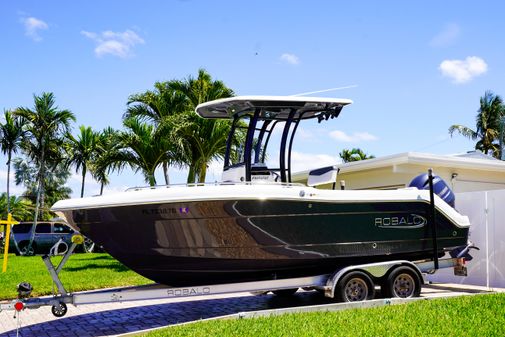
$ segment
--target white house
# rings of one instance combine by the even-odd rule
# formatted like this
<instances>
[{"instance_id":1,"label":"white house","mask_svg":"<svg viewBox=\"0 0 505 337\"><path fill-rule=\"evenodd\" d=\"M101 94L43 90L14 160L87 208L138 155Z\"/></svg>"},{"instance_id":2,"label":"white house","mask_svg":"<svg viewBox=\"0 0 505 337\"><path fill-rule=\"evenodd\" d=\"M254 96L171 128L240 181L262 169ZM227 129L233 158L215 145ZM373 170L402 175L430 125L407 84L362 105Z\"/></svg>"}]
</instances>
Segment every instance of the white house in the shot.
<instances>
[{"instance_id":1,"label":"white house","mask_svg":"<svg viewBox=\"0 0 505 337\"><path fill-rule=\"evenodd\" d=\"M499 189L505 189L505 162L485 155L479 152L471 152L459 155L438 155L412 152L408 152L377 158L334 165L338 171L337 180L337 186L344 180L346 189L393 189L407 187L412 179L418 175L424 173L430 168L450 185L455 193L474 191L485 191ZM292 180L296 182L306 183L309 171L294 173ZM331 185L325 185L320 188L331 188Z\"/></svg>"}]
</instances>

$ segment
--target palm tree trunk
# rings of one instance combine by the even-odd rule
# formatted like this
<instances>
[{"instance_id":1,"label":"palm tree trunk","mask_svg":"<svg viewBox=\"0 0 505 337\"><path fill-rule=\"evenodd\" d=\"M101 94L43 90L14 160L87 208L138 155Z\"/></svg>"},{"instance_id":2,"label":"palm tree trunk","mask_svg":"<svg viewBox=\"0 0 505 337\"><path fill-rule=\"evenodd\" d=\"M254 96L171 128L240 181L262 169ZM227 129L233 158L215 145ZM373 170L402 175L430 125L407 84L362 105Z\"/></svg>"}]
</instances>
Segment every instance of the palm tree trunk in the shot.
<instances>
[{"instance_id":1,"label":"palm tree trunk","mask_svg":"<svg viewBox=\"0 0 505 337\"><path fill-rule=\"evenodd\" d=\"M156 180L154 174L154 172L148 172L148 180L151 187L155 186L156 184Z\"/></svg>"},{"instance_id":2,"label":"palm tree trunk","mask_svg":"<svg viewBox=\"0 0 505 337\"><path fill-rule=\"evenodd\" d=\"M81 194L81 198L83 198L84 193L85 179L86 171L86 167L87 166L83 165L82 173L82 177Z\"/></svg>"},{"instance_id":3,"label":"palm tree trunk","mask_svg":"<svg viewBox=\"0 0 505 337\"><path fill-rule=\"evenodd\" d=\"M100 194L101 195L103 195L104 184L103 180L101 183Z\"/></svg>"},{"instance_id":4,"label":"palm tree trunk","mask_svg":"<svg viewBox=\"0 0 505 337\"><path fill-rule=\"evenodd\" d=\"M7 167L8 165L7 178L7 191L6 189L7 195L7 214L11 212L10 207L10 171L11 155L11 151L9 151L8 154ZM6 236L7 226L6 224L3 228L3 238L7 237Z\"/></svg>"},{"instance_id":5,"label":"palm tree trunk","mask_svg":"<svg viewBox=\"0 0 505 337\"><path fill-rule=\"evenodd\" d=\"M35 231L37 224L39 214L39 210L41 205L41 198L43 195L43 181L45 173L44 171L45 167L45 162L44 164L45 157L44 146L42 146L40 166L38 177L37 197L36 198L35 212L34 216L33 229L27 249L27 251L30 251L32 247L33 241L34 241Z\"/></svg>"},{"instance_id":6,"label":"palm tree trunk","mask_svg":"<svg viewBox=\"0 0 505 337\"><path fill-rule=\"evenodd\" d=\"M164 162L163 165L164 176L166 185L169 185L170 184L168 172L168 163L166 162Z\"/></svg>"},{"instance_id":7,"label":"palm tree trunk","mask_svg":"<svg viewBox=\"0 0 505 337\"><path fill-rule=\"evenodd\" d=\"M188 176L187 181L188 184L191 184L195 182L195 172L194 165L190 165L189 168Z\"/></svg>"},{"instance_id":8,"label":"palm tree trunk","mask_svg":"<svg viewBox=\"0 0 505 337\"><path fill-rule=\"evenodd\" d=\"M206 175L207 166L205 162L203 162L201 167L200 170L198 177L199 184L200 183L205 183Z\"/></svg>"},{"instance_id":9,"label":"palm tree trunk","mask_svg":"<svg viewBox=\"0 0 505 337\"><path fill-rule=\"evenodd\" d=\"M7 178L7 213L9 213L11 212L10 205L10 178L11 160L11 151L9 151L8 154L7 167L8 165Z\"/></svg>"}]
</instances>

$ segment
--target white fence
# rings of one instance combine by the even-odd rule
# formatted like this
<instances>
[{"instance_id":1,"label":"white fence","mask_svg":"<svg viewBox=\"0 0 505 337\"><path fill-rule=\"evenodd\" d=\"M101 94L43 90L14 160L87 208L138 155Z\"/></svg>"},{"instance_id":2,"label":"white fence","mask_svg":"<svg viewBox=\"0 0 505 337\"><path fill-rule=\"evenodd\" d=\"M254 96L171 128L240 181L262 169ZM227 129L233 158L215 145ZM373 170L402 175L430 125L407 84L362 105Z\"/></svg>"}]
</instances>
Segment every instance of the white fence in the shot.
<instances>
[{"instance_id":1,"label":"white fence","mask_svg":"<svg viewBox=\"0 0 505 337\"><path fill-rule=\"evenodd\" d=\"M467 264L468 270L468 277L462 277L454 276L452 269L442 270L438 271L435 275L430 275L427 279L437 282L446 282L476 285L491 287L498 287L505 288L505 190L456 193L456 208L461 214L468 215L472 226L470 232L470 239L474 244L480 248L480 251L472 250L471 255L475 258Z\"/></svg>"}]
</instances>

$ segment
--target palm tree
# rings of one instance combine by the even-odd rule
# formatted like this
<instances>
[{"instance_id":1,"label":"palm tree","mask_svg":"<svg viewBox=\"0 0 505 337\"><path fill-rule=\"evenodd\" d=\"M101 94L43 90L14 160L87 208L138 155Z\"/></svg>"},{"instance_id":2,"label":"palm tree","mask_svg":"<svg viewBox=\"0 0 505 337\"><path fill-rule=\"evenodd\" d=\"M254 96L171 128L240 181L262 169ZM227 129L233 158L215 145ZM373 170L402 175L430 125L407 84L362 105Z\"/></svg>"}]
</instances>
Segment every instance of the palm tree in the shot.
<instances>
[{"instance_id":1,"label":"palm tree","mask_svg":"<svg viewBox=\"0 0 505 337\"><path fill-rule=\"evenodd\" d=\"M40 96L34 95L34 109L23 107L17 108L14 113L21 118L26 129L26 136L23 142L23 147L24 151L28 156L38 166L37 179L38 183L34 219L34 224L37 224L39 209L43 206L46 169L47 169L49 164L59 163L62 157L62 153L61 149L64 142L64 136L69 133L71 121L75 121L75 116L68 110L59 110L56 105L53 93L47 93L43 92ZM30 248L33 241L33 233L28 247Z\"/></svg>"},{"instance_id":2,"label":"palm tree","mask_svg":"<svg viewBox=\"0 0 505 337\"><path fill-rule=\"evenodd\" d=\"M7 155L7 181L6 198L5 196L6 204L6 209L7 213L11 213L10 196L10 178L11 164L12 154L17 152L20 147L21 142L23 135L23 130L22 125L20 119L12 115L12 112L8 111L4 111L5 124L0 124L0 134L1 138L0 143L0 147L2 152ZM4 229L4 238L5 236L5 227Z\"/></svg>"},{"instance_id":3,"label":"palm tree","mask_svg":"<svg viewBox=\"0 0 505 337\"><path fill-rule=\"evenodd\" d=\"M201 183L205 182L207 168L209 163L214 160L223 158L226 150L226 144L231 125L228 120L214 120L201 118L195 114L187 114L182 117L179 126L176 131L180 138L186 140L182 145L184 149L185 156L184 157L189 167L187 183L193 183L197 182Z\"/></svg>"},{"instance_id":4,"label":"palm tree","mask_svg":"<svg viewBox=\"0 0 505 337\"><path fill-rule=\"evenodd\" d=\"M204 119L199 117L194 114L194 110L197 105L208 101L233 96L234 92L221 81L214 81L208 73L203 69L199 69L197 79L190 76L186 79L182 81L173 81L169 82L169 87L183 94L186 98L187 105L183 123L179 124L175 139L185 139L184 148L185 155L182 158L189 167L187 183L200 182L205 182L207 165L213 160L224 157L227 136L231 126L231 121L225 120Z\"/></svg>"},{"instance_id":5,"label":"palm tree","mask_svg":"<svg viewBox=\"0 0 505 337\"><path fill-rule=\"evenodd\" d=\"M199 104L212 100L234 96L233 90L229 88L221 81L213 81L211 75L204 69L199 69L197 78L190 76L186 79L182 81L177 81L177 80L169 82L169 86L173 89L183 94L189 102L190 104L189 108L193 110Z\"/></svg>"},{"instance_id":6,"label":"palm tree","mask_svg":"<svg viewBox=\"0 0 505 337\"><path fill-rule=\"evenodd\" d=\"M6 193L0 193L0 216L2 219L6 219L8 212L6 212L6 205L9 204L11 208L12 213L15 214L15 219L18 221L29 221L33 219L33 210L34 206L30 200L23 197L12 196L8 197Z\"/></svg>"},{"instance_id":7,"label":"palm tree","mask_svg":"<svg viewBox=\"0 0 505 337\"><path fill-rule=\"evenodd\" d=\"M84 194L85 178L88 168L97 152L97 145L98 135L93 131L91 127L80 126L79 130L80 132L76 139L71 134L67 135L68 140L67 145L68 158L67 165L75 165L77 173L80 169L82 176L81 193L81 199Z\"/></svg>"},{"instance_id":8,"label":"palm tree","mask_svg":"<svg viewBox=\"0 0 505 337\"><path fill-rule=\"evenodd\" d=\"M123 123L127 130L118 133L117 138L118 145L116 149L105 154L98 164L98 170L103 170L103 166L113 166L120 171L126 165L130 166L135 172L142 171L147 182L152 186L156 185L155 172L160 165L171 158L171 142L166 138L162 129L157 129L152 125L142 122L139 117L132 117L124 120Z\"/></svg>"},{"instance_id":9,"label":"palm tree","mask_svg":"<svg viewBox=\"0 0 505 337\"><path fill-rule=\"evenodd\" d=\"M343 149L339 154L340 157L344 163L357 161L371 159L376 157L373 155L368 155L359 148L354 148L351 150L347 149Z\"/></svg>"},{"instance_id":10,"label":"palm tree","mask_svg":"<svg viewBox=\"0 0 505 337\"><path fill-rule=\"evenodd\" d=\"M65 165L52 164L46 171L44 185L44 195L41 204L46 204L51 205L57 201L62 199L66 199L70 197L72 190L65 186L66 182L71 174ZM18 185L24 184L25 190L22 197L35 203L36 199L38 184L37 180L38 168L31 162L29 162L20 158L16 158L13 160L15 175L15 184ZM43 220L48 220L55 216L47 209L41 206Z\"/></svg>"},{"instance_id":11,"label":"palm tree","mask_svg":"<svg viewBox=\"0 0 505 337\"><path fill-rule=\"evenodd\" d=\"M175 90L170 87L170 82L155 82L155 91L147 91L143 93L131 95L128 100L128 108L124 116L124 119L135 117L145 120L154 124L156 128L163 127L168 131L168 126L163 124L170 124L168 119L186 109L186 100L183 94ZM164 174L166 184L169 184L168 166L177 162L176 158L168 158L166 162L162 162Z\"/></svg>"},{"instance_id":12,"label":"palm tree","mask_svg":"<svg viewBox=\"0 0 505 337\"><path fill-rule=\"evenodd\" d=\"M91 163L90 168L91 173L94 179L101 184L100 195L104 194L103 193L104 186L109 183L108 176L109 173L118 167L115 163L107 162L107 155L114 152L118 146L118 132L111 127L107 127L102 131L98 133L96 141L96 152Z\"/></svg>"},{"instance_id":13,"label":"palm tree","mask_svg":"<svg viewBox=\"0 0 505 337\"><path fill-rule=\"evenodd\" d=\"M7 219L8 213L11 213L15 215L15 221L29 221L33 219L33 205L30 200L20 197L12 196L8 196L7 193L0 193L0 219ZM11 241L17 251L20 252L17 242L14 238L14 235L11 229ZM6 225L4 225L4 231L3 238L6 239ZM1 239L0 244L4 244ZM0 250L4 247L2 246Z\"/></svg>"},{"instance_id":14,"label":"palm tree","mask_svg":"<svg viewBox=\"0 0 505 337\"><path fill-rule=\"evenodd\" d=\"M500 121L505 114L505 107L502 98L490 91L486 91L484 95L480 99L480 105L476 119L476 129L474 130L468 127L461 125L453 125L448 129L451 137L455 131L467 138L477 141L474 148L483 152L483 153L492 155L496 158L500 158L499 139Z\"/></svg>"}]
</instances>

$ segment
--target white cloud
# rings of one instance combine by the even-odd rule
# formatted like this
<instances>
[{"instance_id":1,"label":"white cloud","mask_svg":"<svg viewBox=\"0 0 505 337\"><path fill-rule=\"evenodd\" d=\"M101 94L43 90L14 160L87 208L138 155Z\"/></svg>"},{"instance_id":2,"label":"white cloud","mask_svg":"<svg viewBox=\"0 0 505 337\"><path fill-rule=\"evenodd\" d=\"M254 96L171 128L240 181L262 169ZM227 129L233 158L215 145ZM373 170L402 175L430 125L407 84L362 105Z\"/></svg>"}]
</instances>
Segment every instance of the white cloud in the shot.
<instances>
[{"instance_id":1,"label":"white cloud","mask_svg":"<svg viewBox=\"0 0 505 337\"><path fill-rule=\"evenodd\" d=\"M144 44L145 42L141 37L131 30L127 30L123 32L104 31L100 34L86 31L81 31L81 34L95 42L96 46L94 52L97 57L102 57L103 55L110 54L122 58L133 56L133 47L138 44Z\"/></svg>"},{"instance_id":2,"label":"white cloud","mask_svg":"<svg viewBox=\"0 0 505 337\"><path fill-rule=\"evenodd\" d=\"M289 64L294 65L298 65L300 62L299 57L293 54L287 53L285 53L280 56L280 60Z\"/></svg>"},{"instance_id":3,"label":"white cloud","mask_svg":"<svg viewBox=\"0 0 505 337\"><path fill-rule=\"evenodd\" d=\"M474 56L470 56L463 60L445 60L440 64L439 69L443 76L451 78L453 82L458 84L465 83L471 81L475 77L483 74L487 72L488 67L486 63L482 58Z\"/></svg>"},{"instance_id":4,"label":"white cloud","mask_svg":"<svg viewBox=\"0 0 505 337\"><path fill-rule=\"evenodd\" d=\"M312 139L314 138L314 134L310 131L308 131L301 127L300 126L297 130L296 135L298 138L305 140Z\"/></svg>"},{"instance_id":5,"label":"white cloud","mask_svg":"<svg viewBox=\"0 0 505 337\"><path fill-rule=\"evenodd\" d=\"M291 156L292 168L292 172L296 172L304 170L313 169L333 165L337 164L340 161L335 157L329 155L323 154L301 153L303 152L292 151Z\"/></svg>"},{"instance_id":6,"label":"white cloud","mask_svg":"<svg viewBox=\"0 0 505 337\"><path fill-rule=\"evenodd\" d=\"M38 34L42 30L47 30L48 28L48 24L43 21L34 17L29 17L25 18L21 18L20 20L23 25L24 25L25 31L25 35L30 38L37 42L42 40L42 37Z\"/></svg>"},{"instance_id":7,"label":"white cloud","mask_svg":"<svg viewBox=\"0 0 505 337\"><path fill-rule=\"evenodd\" d=\"M379 138L367 132L356 132L351 135L349 135L344 132L339 130L336 130L329 133L329 136L334 139L338 141L344 142L355 143L363 141L375 141Z\"/></svg>"},{"instance_id":8,"label":"white cloud","mask_svg":"<svg viewBox=\"0 0 505 337\"><path fill-rule=\"evenodd\" d=\"M447 46L451 44L456 40L457 40L460 35L461 30L458 24L450 23L445 26L443 30L434 37L432 39L429 44L434 47L442 47Z\"/></svg>"}]
</instances>

